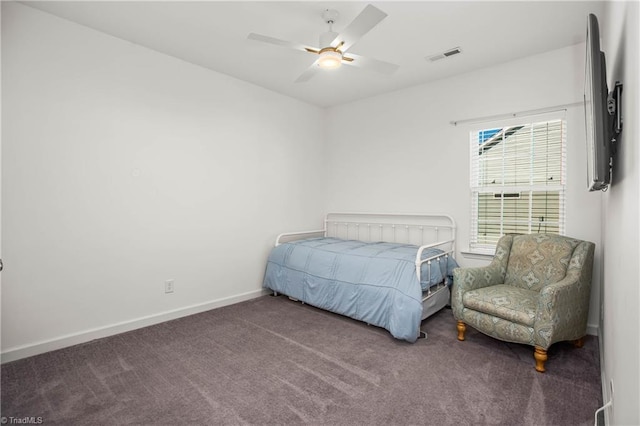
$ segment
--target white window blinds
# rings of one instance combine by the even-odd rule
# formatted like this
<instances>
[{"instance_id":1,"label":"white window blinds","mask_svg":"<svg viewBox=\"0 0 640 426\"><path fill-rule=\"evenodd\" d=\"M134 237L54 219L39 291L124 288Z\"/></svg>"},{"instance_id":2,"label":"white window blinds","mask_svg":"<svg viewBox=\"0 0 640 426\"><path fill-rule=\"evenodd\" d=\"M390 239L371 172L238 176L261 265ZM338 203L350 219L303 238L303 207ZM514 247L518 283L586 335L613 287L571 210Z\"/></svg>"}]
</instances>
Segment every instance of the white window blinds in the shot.
<instances>
[{"instance_id":1,"label":"white window blinds","mask_svg":"<svg viewBox=\"0 0 640 426\"><path fill-rule=\"evenodd\" d=\"M470 134L472 219L470 248L481 251L494 249L497 241L502 235L510 233L547 233L564 234L565 155L566 125L563 119L525 122L521 119L519 123L503 127L495 126L473 130Z\"/></svg>"}]
</instances>

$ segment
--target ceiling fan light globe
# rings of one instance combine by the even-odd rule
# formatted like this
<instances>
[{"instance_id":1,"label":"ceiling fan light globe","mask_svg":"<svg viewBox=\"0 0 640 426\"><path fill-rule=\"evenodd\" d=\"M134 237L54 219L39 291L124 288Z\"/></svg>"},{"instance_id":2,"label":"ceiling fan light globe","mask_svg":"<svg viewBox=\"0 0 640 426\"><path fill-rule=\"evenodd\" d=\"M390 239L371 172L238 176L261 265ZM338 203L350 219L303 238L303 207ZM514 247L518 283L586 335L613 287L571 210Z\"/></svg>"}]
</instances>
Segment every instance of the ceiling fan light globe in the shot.
<instances>
[{"instance_id":1,"label":"ceiling fan light globe","mask_svg":"<svg viewBox=\"0 0 640 426\"><path fill-rule=\"evenodd\" d=\"M333 51L325 51L320 54L320 58L318 64L321 68L326 69L332 69L339 68L342 64L342 56L339 52Z\"/></svg>"}]
</instances>

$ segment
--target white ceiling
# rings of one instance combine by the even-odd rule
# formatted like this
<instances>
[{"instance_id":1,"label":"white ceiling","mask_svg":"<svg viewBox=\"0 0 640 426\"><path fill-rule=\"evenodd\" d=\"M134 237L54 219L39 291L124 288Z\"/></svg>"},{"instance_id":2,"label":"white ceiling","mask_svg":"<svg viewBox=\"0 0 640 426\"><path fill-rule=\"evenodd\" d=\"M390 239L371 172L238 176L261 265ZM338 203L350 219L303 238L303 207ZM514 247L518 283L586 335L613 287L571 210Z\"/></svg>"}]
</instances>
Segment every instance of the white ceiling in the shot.
<instances>
[{"instance_id":1,"label":"white ceiling","mask_svg":"<svg viewBox=\"0 0 640 426\"><path fill-rule=\"evenodd\" d=\"M603 3L591 1L554 2L550 1L455 1L319 2L299 1L282 2L200 1L190 2L144 1L106 2L88 1L27 1L22 3L108 34L322 107L332 106L423 83L579 43L585 41L587 13L603 14ZM314 55L247 39L247 35L252 32L317 47L319 34L328 29L322 18L322 10L337 9L340 15L332 30L339 32L358 15L369 2L389 15L349 50L353 53L397 64L400 68L395 74L388 76L363 69L344 66L336 70L324 70L306 83L294 83L295 79L316 60ZM435 62L427 61L426 57L460 46L462 54Z\"/></svg>"}]
</instances>

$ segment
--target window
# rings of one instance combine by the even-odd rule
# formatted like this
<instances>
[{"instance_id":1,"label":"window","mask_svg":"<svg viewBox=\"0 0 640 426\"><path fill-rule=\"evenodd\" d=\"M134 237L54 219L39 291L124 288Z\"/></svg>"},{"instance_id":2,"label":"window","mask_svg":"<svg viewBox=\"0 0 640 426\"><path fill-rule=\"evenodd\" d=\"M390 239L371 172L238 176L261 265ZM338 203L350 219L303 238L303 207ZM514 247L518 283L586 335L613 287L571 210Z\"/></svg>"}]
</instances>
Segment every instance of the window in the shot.
<instances>
[{"instance_id":1,"label":"window","mask_svg":"<svg viewBox=\"0 0 640 426\"><path fill-rule=\"evenodd\" d=\"M565 155L566 125L563 119L535 122L524 122L521 118L520 123L502 127L498 126L472 130L470 134L472 217L470 248L476 251L492 251L501 235L512 233L545 233L564 234Z\"/></svg>"}]
</instances>

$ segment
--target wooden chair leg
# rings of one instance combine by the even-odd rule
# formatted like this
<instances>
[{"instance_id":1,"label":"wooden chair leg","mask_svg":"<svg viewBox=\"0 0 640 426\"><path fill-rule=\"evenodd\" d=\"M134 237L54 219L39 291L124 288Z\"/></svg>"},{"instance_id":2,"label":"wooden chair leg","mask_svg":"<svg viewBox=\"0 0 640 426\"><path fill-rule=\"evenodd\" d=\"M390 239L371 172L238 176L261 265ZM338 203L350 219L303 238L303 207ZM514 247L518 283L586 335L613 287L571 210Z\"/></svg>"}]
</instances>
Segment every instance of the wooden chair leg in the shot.
<instances>
[{"instance_id":1,"label":"wooden chair leg","mask_svg":"<svg viewBox=\"0 0 640 426\"><path fill-rule=\"evenodd\" d=\"M458 338L459 341L463 341L465 340L465 336L464 335L466 330L466 326L464 323L464 322L458 320L457 322Z\"/></svg>"},{"instance_id":2,"label":"wooden chair leg","mask_svg":"<svg viewBox=\"0 0 640 426\"><path fill-rule=\"evenodd\" d=\"M542 373L545 372L544 364L548 358L547 355L547 351L541 347L535 346L534 355L536 361L535 370Z\"/></svg>"},{"instance_id":3,"label":"wooden chair leg","mask_svg":"<svg viewBox=\"0 0 640 426\"><path fill-rule=\"evenodd\" d=\"M584 336L580 338L572 341L571 342L575 348L582 348L584 345L585 341Z\"/></svg>"}]
</instances>

